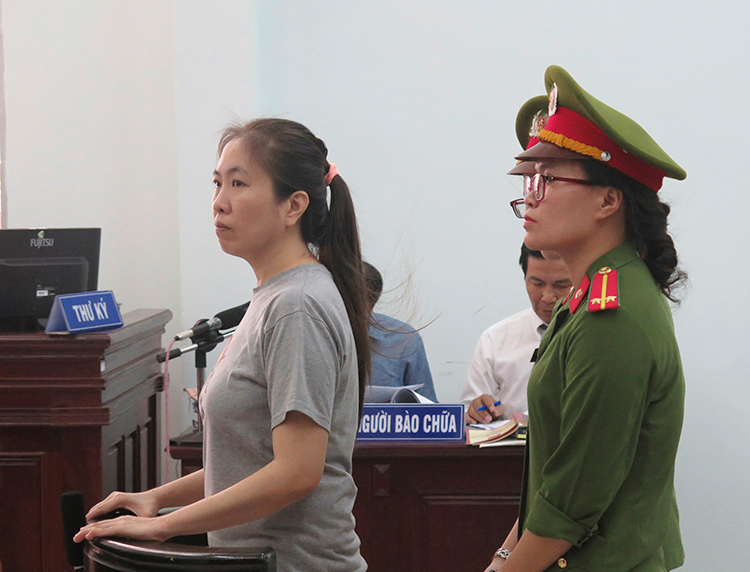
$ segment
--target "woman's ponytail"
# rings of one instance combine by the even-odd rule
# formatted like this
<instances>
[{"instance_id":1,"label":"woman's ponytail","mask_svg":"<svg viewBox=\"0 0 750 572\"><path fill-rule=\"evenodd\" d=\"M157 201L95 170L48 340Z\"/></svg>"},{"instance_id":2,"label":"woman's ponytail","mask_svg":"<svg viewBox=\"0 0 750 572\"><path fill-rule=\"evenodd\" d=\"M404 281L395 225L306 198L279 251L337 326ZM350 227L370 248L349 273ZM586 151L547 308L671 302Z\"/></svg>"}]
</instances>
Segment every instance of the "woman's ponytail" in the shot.
<instances>
[{"instance_id":1,"label":"woman's ponytail","mask_svg":"<svg viewBox=\"0 0 750 572\"><path fill-rule=\"evenodd\" d=\"M318 258L329 270L344 301L353 332L357 349L360 395L360 410L363 403L365 387L370 377L371 365L369 334L369 310L367 304L359 237L353 202L347 185L340 175L335 175L330 182L330 206L318 245Z\"/></svg>"}]
</instances>

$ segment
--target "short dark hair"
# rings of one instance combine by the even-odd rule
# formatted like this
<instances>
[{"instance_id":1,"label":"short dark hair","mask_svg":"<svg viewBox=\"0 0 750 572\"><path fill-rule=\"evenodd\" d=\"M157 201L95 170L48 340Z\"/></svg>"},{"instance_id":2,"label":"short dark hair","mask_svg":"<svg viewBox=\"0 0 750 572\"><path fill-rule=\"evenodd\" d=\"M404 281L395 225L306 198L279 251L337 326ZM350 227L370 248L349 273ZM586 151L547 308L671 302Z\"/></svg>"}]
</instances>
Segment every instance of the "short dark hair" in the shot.
<instances>
[{"instance_id":1,"label":"short dark hair","mask_svg":"<svg viewBox=\"0 0 750 572\"><path fill-rule=\"evenodd\" d=\"M529 249L525 244L522 244L521 250L521 254L519 259L519 263L522 269L525 278L527 273L528 265L528 261L529 255L536 258L543 259L542 251Z\"/></svg>"},{"instance_id":2,"label":"short dark hair","mask_svg":"<svg viewBox=\"0 0 750 572\"><path fill-rule=\"evenodd\" d=\"M381 295L383 287L383 282L381 273L372 265L367 262L363 262L363 274L366 287L366 300L371 311L374 308Z\"/></svg>"}]
</instances>

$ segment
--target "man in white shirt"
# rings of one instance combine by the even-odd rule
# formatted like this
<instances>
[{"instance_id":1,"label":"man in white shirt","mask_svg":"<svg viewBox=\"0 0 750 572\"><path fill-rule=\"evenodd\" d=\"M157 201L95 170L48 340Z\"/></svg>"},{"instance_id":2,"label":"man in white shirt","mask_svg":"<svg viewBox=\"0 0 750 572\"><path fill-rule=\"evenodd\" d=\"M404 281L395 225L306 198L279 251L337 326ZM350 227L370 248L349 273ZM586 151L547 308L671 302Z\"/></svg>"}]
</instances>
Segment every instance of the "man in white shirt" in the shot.
<instances>
[{"instance_id":1,"label":"man in white shirt","mask_svg":"<svg viewBox=\"0 0 750 572\"><path fill-rule=\"evenodd\" d=\"M486 423L499 418L511 418L514 411L526 412L527 408L526 389L532 366L531 357L551 319L553 308L558 299L568 294L572 286L566 266L561 259L545 259L539 251L532 251L523 244L519 262L524 273L526 287L531 303L531 307L493 325L482 334L477 344L468 372L461 400L466 406L466 423Z\"/></svg>"}]
</instances>

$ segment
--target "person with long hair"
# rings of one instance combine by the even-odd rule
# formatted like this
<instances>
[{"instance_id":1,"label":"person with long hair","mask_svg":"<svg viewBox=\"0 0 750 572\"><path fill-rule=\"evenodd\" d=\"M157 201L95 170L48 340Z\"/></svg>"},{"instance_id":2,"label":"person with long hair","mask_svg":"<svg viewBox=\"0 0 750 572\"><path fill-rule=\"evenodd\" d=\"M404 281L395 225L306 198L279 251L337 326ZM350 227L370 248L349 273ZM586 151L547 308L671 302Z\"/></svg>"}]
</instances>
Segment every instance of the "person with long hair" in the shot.
<instances>
[{"instance_id":1,"label":"person with long hair","mask_svg":"<svg viewBox=\"0 0 750 572\"><path fill-rule=\"evenodd\" d=\"M278 570L338 571L357 572L366 569L351 513L357 491L351 475L351 461L365 385L370 373L369 318L356 219L349 189L333 163L328 163L326 145L300 123L281 119L263 119L225 129L219 145L219 160L214 175L213 211L215 231L223 251L248 261L258 281L248 310L200 393L200 409L204 424L204 469L141 494L116 492L92 508L86 517L93 520L117 508L129 509L137 515L89 523L75 536L76 541L104 536L165 540L175 536L207 532L211 546L272 546L277 552ZM156 516L160 508L183 507L164 516Z\"/></svg>"},{"instance_id":2,"label":"person with long hair","mask_svg":"<svg viewBox=\"0 0 750 572\"><path fill-rule=\"evenodd\" d=\"M534 143L515 159L533 164L534 170L524 174L524 197L511 203L517 217L524 219L525 244L532 249L557 253L567 265L574 288L557 305L548 328L537 349L528 387L529 421L527 449L519 519L487 569L501 572L559 570L663 572L680 566L684 559L674 487L675 461L683 419L685 382L669 302L677 302L680 285L685 281L667 225L669 207L657 197L664 177L684 179L686 174L637 123L585 92L564 69L551 65L545 76L549 104L532 116L519 117L518 126L533 125L526 138Z\"/></svg>"},{"instance_id":3,"label":"person with long hair","mask_svg":"<svg viewBox=\"0 0 750 572\"><path fill-rule=\"evenodd\" d=\"M383 278L379 270L368 262L363 262L364 279L368 290L367 301L372 316L369 331L372 359L371 387L375 389L379 387L401 387L413 385L421 385L415 392L433 402L438 402L424 344L420 333L407 323L387 315L373 312L383 290Z\"/></svg>"}]
</instances>

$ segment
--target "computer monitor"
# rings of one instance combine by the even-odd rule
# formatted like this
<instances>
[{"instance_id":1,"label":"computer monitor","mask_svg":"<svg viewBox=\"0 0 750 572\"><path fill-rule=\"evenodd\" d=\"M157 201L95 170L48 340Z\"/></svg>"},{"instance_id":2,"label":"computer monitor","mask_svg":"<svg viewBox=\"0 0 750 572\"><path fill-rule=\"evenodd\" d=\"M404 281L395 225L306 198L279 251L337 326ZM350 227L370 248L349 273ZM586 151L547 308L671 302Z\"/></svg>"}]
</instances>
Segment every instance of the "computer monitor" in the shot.
<instances>
[{"instance_id":1,"label":"computer monitor","mask_svg":"<svg viewBox=\"0 0 750 572\"><path fill-rule=\"evenodd\" d=\"M69 229L0 229L0 330L9 331L43 330L56 295L97 290L101 232L99 228Z\"/></svg>"}]
</instances>

